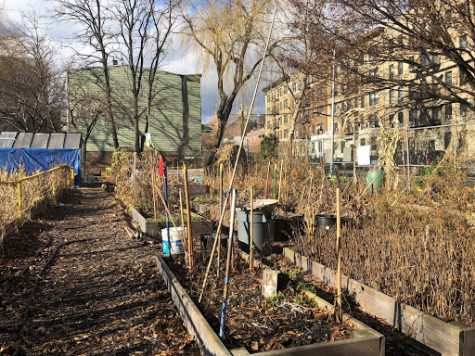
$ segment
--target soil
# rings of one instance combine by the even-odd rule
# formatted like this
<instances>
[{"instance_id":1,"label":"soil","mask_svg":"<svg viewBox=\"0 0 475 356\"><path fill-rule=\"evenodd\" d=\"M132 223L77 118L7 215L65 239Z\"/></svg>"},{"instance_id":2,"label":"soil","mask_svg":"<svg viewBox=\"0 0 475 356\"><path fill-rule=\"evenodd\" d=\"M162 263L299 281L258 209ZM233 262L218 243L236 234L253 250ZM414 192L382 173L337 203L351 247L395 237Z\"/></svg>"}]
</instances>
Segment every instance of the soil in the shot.
<instances>
[{"instance_id":1,"label":"soil","mask_svg":"<svg viewBox=\"0 0 475 356\"><path fill-rule=\"evenodd\" d=\"M199 355L199 350L193 338L187 332L154 265L153 258L159 247L135 239L126 232L126 217L111 193L104 192L97 188L82 188L71 194L42 218L29 223L19 235L5 240L0 261L0 354L108 354Z\"/></svg>"},{"instance_id":2,"label":"soil","mask_svg":"<svg viewBox=\"0 0 475 356\"><path fill-rule=\"evenodd\" d=\"M248 265L237 257L231 274L226 315L225 344L228 349L244 347L251 353L279 349L343 339L351 338L351 324L342 325L335 323L332 315L316 306L312 300L305 298L303 293L297 290L297 286L290 281L285 289L275 298L266 299L261 294L261 282L262 270L256 269L251 273ZM169 265L215 331L219 332L219 320L221 312L224 271L222 267L221 278L212 277L201 304L197 303L203 280L196 276L204 276L205 264L208 259L202 255L196 258L197 264L195 272L190 274L184 263L184 258L180 255L168 261ZM224 260L220 265L224 268Z\"/></svg>"},{"instance_id":3,"label":"soil","mask_svg":"<svg viewBox=\"0 0 475 356\"><path fill-rule=\"evenodd\" d=\"M419 342L405 335L396 329L388 325L383 321L368 314L360 310L357 304L354 303L349 296L345 295L345 312L349 314L358 320L385 336L385 354L388 356L407 356L420 355L433 356L440 354ZM336 293L335 288L329 286L321 281L305 273L303 277L306 283L310 284L315 288L313 292L320 297L333 304ZM297 267L280 254L274 254L262 260L268 265L280 269L301 269ZM281 249L286 245L288 246L292 243L282 243L274 245Z\"/></svg>"}]
</instances>

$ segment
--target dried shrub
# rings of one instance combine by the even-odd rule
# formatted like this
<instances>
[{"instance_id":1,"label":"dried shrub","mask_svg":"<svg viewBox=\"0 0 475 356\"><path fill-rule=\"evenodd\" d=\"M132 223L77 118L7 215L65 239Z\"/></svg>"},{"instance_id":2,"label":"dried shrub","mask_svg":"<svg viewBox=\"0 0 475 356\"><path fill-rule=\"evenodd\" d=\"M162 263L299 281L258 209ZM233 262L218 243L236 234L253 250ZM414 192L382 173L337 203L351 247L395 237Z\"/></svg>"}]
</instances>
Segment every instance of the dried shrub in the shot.
<instances>
[{"instance_id":1,"label":"dried shrub","mask_svg":"<svg viewBox=\"0 0 475 356\"><path fill-rule=\"evenodd\" d=\"M475 293L475 225L472 218L475 195L473 188L467 185L466 177L460 170L459 162L447 161L438 166L426 179L423 187L409 192L387 192L366 196L356 209L349 209L348 195L343 203L347 216L350 211L358 212L359 216L353 215L355 224L343 229L342 248L342 265L344 273L404 302L446 321L457 321L467 324L475 324L475 306L472 299ZM312 257L319 262L332 268L336 268L335 231L318 230L314 237L300 236L295 242L295 246L298 251Z\"/></svg>"}]
</instances>

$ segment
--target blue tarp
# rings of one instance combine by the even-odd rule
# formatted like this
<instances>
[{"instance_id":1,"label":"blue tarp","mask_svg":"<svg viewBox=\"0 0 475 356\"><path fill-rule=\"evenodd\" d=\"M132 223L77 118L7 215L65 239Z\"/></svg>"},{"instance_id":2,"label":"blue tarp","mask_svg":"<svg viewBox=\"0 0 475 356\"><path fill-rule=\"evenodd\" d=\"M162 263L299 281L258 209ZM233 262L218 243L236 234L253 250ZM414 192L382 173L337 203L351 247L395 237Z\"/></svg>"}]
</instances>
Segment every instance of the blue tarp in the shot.
<instances>
[{"instance_id":1,"label":"blue tarp","mask_svg":"<svg viewBox=\"0 0 475 356\"><path fill-rule=\"evenodd\" d=\"M75 172L75 181L76 185L80 184L81 157L80 153L80 149L74 149L62 148L58 149L36 148L0 148L0 169L5 170L11 173L19 169L20 166L23 166L27 173L31 174L38 171L45 171L61 164L65 164L73 168Z\"/></svg>"}]
</instances>

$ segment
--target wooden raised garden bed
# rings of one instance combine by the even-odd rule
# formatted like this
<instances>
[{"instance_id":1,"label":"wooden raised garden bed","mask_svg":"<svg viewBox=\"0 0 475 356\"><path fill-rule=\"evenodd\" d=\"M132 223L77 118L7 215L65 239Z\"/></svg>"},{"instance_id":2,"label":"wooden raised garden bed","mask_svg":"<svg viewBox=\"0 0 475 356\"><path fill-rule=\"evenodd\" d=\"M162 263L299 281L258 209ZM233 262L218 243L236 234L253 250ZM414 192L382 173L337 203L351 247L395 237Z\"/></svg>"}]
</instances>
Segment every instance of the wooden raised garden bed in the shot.
<instances>
[{"instance_id":1,"label":"wooden raised garden bed","mask_svg":"<svg viewBox=\"0 0 475 356\"><path fill-rule=\"evenodd\" d=\"M197 273L190 276L183 264L183 256L175 256L172 261L159 255L156 259L158 269L170 292L172 299L180 313L189 332L194 335L205 355L242 355L252 352L261 355L384 355L384 336L346 314L342 324L335 325L331 317L333 306L315 295L307 291L295 294L295 298L301 298L299 303L285 301L289 294L281 294L267 300L261 296L260 270L255 274L249 273L248 265L236 256L236 267L231 277L231 288L239 288L239 292L233 294L228 306L226 336L225 340L220 339L215 331L219 328L220 295L221 287L207 293L199 308L194 300L197 299L197 286L201 284ZM286 293L292 293L289 289Z\"/></svg>"},{"instance_id":2,"label":"wooden raised garden bed","mask_svg":"<svg viewBox=\"0 0 475 356\"><path fill-rule=\"evenodd\" d=\"M133 219L141 230L141 232L147 236L160 238L161 234L161 230L165 227L164 223L155 221L148 219L144 216L136 209L132 207L130 209L130 213ZM192 221L192 231L194 236L198 236L202 234L209 233L212 228L212 223L208 221ZM177 223L181 222L179 217L175 217L176 224ZM171 227L171 220L170 225Z\"/></svg>"},{"instance_id":3,"label":"wooden raised garden bed","mask_svg":"<svg viewBox=\"0 0 475 356\"><path fill-rule=\"evenodd\" d=\"M475 355L475 327L469 327L456 323L445 322L393 298L360 282L342 274L342 284L349 294L359 306L362 311L381 319L393 327L443 355L457 355L464 356ZM294 264L329 286L336 286L336 271L317 262L313 261L307 257L296 252L289 248L284 248L284 256Z\"/></svg>"}]
</instances>

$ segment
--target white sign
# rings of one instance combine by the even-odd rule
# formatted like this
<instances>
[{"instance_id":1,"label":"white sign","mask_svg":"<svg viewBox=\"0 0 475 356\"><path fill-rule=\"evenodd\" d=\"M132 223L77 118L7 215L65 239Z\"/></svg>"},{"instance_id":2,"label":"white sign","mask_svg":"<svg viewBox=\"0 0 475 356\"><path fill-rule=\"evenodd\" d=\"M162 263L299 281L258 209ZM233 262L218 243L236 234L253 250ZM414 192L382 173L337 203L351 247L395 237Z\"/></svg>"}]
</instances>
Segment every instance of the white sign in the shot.
<instances>
[{"instance_id":1,"label":"white sign","mask_svg":"<svg viewBox=\"0 0 475 356\"><path fill-rule=\"evenodd\" d=\"M370 155L371 147L370 145L367 145L363 146L358 146L357 149L357 162L359 166L365 166L370 165Z\"/></svg>"}]
</instances>

